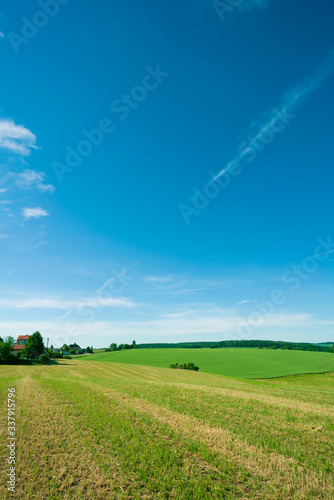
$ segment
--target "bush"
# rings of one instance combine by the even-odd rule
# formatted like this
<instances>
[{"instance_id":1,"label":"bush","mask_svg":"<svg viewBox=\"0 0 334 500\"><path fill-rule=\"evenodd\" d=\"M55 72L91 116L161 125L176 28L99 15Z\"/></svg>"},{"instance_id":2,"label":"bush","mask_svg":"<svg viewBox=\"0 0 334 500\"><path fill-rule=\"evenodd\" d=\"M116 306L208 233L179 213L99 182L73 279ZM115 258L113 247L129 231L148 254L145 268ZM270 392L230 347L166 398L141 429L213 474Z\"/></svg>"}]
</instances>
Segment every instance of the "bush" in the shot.
<instances>
[{"instance_id":1,"label":"bush","mask_svg":"<svg viewBox=\"0 0 334 500\"><path fill-rule=\"evenodd\" d=\"M180 366L177 362L176 364L172 364L171 363L170 368L177 369L183 369L187 370L198 371L199 369L199 367L195 365L193 364L195 363L190 363L180 364Z\"/></svg>"},{"instance_id":2,"label":"bush","mask_svg":"<svg viewBox=\"0 0 334 500\"><path fill-rule=\"evenodd\" d=\"M44 353L39 356L39 361L43 364L48 364L49 360L49 358L48 354Z\"/></svg>"},{"instance_id":3,"label":"bush","mask_svg":"<svg viewBox=\"0 0 334 500\"><path fill-rule=\"evenodd\" d=\"M63 357L63 353L59 353L51 351L49 351L49 354L48 352L50 358L62 359Z\"/></svg>"},{"instance_id":4,"label":"bush","mask_svg":"<svg viewBox=\"0 0 334 500\"><path fill-rule=\"evenodd\" d=\"M63 358L64 359L72 359L72 357L68 355L64 355Z\"/></svg>"}]
</instances>

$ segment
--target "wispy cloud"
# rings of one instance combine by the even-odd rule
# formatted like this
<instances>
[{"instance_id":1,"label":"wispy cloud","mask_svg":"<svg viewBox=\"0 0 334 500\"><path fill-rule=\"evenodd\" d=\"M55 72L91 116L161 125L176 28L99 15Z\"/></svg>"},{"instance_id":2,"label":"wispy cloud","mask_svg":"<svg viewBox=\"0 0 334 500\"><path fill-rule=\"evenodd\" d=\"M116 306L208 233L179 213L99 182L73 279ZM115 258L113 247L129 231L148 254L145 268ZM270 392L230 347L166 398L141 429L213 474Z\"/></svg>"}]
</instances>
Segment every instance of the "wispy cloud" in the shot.
<instances>
[{"instance_id":1,"label":"wispy cloud","mask_svg":"<svg viewBox=\"0 0 334 500\"><path fill-rule=\"evenodd\" d=\"M47 211L42 208L23 208L23 215L26 221L32 218L39 218L50 215Z\"/></svg>"},{"instance_id":2,"label":"wispy cloud","mask_svg":"<svg viewBox=\"0 0 334 500\"><path fill-rule=\"evenodd\" d=\"M268 132L281 124L282 117L289 115L298 107L314 92L320 87L329 76L331 76L334 70L334 51L333 49L322 65L316 68L312 77L304 79L302 82L283 95L280 103L275 109L266 113L259 118L255 119L245 133L245 136L249 135L253 136L249 142L247 148L243 149L241 152L225 165L223 169L215 176L212 182L217 179L231 168L239 164L250 154L255 150L259 140L264 139Z\"/></svg>"},{"instance_id":3,"label":"wispy cloud","mask_svg":"<svg viewBox=\"0 0 334 500\"><path fill-rule=\"evenodd\" d=\"M191 288L190 288L178 290L172 293L178 294L181 293L190 293L194 292L210 290L219 289L225 288L225 286L207 286L209 287Z\"/></svg>"},{"instance_id":4,"label":"wispy cloud","mask_svg":"<svg viewBox=\"0 0 334 500\"><path fill-rule=\"evenodd\" d=\"M22 125L16 125L14 121L10 119L0 119L0 147L10 152L15 153L22 156L26 156L30 155L32 149L37 149L36 142L36 136L29 130Z\"/></svg>"},{"instance_id":5,"label":"wispy cloud","mask_svg":"<svg viewBox=\"0 0 334 500\"><path fill-rule=\"evenodd\" d=\"M15 177L15 184L20 188L26 190L30 189L35 187L41 191L46 191L53 192L55 188L52 184L44 184L45 176L45 172L38 172L34 170L26 169L24 172L15 174L16 173L11 174Z\"/></svg>"},{"instance_id":6,"label":"wispy cloud","mask_svg":"<svg viewBox=\"0 0 334 500\"><path fill-rule=\"evenodd\" d=\"M23 300L17 300L11 299L10 301L6 300L0 300L0 307L3 307L13 309L46 309L69 310L65 317L73 311L74 309L86 307L90 307L94 308L97 304L102 307L134 307L135 305L132 301L124 297L110 298L98 298L90 297L79 300L75 300L40 298L35 298Z\"/></svg>"},{"instance_id":7,"label":"wispy cloud","mask_svg":"<svg viewBox=\"0 0 334 500\"><path fill-rule=\"evenodd\" d=\"M5 37L4 33L0 31L0 38L4 38Z\"/></svg>"},{"instance_id":8,"label":"wispy cloud","mask_svg":"<svg viewBox=\"0 0 334 500\"><path fill-rule=\"evenodd\" d=\"M334 253L334 250L331 250L329 251L315 255L311 256L306 258L305 260L313 259L321 256L329 254ZM327 262L329 262L328 260Z\"/></svg>"},{"instance_id":9,"label":"wispy cloud","mask_svg":"<svg viewBox=\"0 0 334 500\"><path fill-rule=\"evenodd\" d=\"M187 311L174 313L171 313L162 315L163 318L174 318L185 317L193 314L196 313L196 310L191 310Z\"/></svg>"},{"instance_id":10,"label":"wispy cloud","mask_svg":"<svg viewBox=\"0 0 334 500\"><path fill-rule=\"evenodd\" d=\"M167 290L169 290L177 288L184 284L184 279L174 275L165 275L161 276L148 276L142 279L145 281L149 283L154 287L158 289Z\"/></svg>"},{"instance_id":11,"label":"wispy cloud","mask_svg":"<svg viewBox=\"0 0 334 500\"><path fill-rule=\"evenodd\" d=\"M170 282L172 278L170 277L172 276L147 276L149 277L145 277L144 280L145 281L153 283L163 283Z\"/></svg>"},{"instance_id":12,"label":"wispy cloud","mask_svg":"<svg viewBox=\"0 0 334 500\"><path fill-rule=\"evenodd\" d=\"M96 272L89 269L85 267L81 266L74 266L76 267L72 267L67 271L71 274L79 276L84 276L89 277L96 276Z\"/></svg>"},{"instance_id":13,"label":"wispy cloud","mask_svg":"<svg viewBox=\"0 0 334 500\"><path fill-rule=\"evenodd\" d=\"M137 342L177 342L184 341L238 339L236 332L241 318L226 309L225 313L210 315L201 314L188 317L174 317L137 321L129 320L80 322L80 334L76 335L74 340L80 343L80 338L92 335L92 331L96 332L96 344L110 343L107 339L113 338L117 342L123 342L135 338ZM270 316L260 325L254 328L252 339L279 339L288 334L291 341L291 331L294 330L294 341L304 341L308 339L314 339L314 332L317 331L319 342L328 339L328 332L332 331L334 322L325 320L319 320L311 315L299 313L278 313ZM31 333L36 330L36 321L23 321L0 321L0 334L17 336L18 334ZM38 321L38 328L44 337L50 337L50 341L55 345L63 344L66 340L58 341L64 329L64 322L58 321Z\"/></svg>"}]
</instances>

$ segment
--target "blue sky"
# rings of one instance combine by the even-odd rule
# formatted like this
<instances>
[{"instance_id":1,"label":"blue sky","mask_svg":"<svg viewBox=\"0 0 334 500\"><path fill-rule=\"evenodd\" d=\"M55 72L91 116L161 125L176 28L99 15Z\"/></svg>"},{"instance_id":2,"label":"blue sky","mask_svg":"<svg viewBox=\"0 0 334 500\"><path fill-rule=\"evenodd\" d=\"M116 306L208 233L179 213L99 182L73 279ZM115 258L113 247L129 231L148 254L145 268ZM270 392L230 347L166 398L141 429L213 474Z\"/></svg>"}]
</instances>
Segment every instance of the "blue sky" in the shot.
<instances>
[{"instance_id":1,"label":"blue sky","mask_svg":"<svg viewBox=\"0 0 334 500\"><path fill-rule=\"evenodd\" d=\"M334 340L333 293L334 289L333 162L334 6L329 2L275 0L230 2L204 0L123 2L60 0L33 2L16 1L2 8L0 19L1 65L4 71L0 83L0 214L0 336L40 332L56 346L75 341L83 345L105 346L113 342L167 342L253 338L317 342Z\"/></svg>"}]
</instances>

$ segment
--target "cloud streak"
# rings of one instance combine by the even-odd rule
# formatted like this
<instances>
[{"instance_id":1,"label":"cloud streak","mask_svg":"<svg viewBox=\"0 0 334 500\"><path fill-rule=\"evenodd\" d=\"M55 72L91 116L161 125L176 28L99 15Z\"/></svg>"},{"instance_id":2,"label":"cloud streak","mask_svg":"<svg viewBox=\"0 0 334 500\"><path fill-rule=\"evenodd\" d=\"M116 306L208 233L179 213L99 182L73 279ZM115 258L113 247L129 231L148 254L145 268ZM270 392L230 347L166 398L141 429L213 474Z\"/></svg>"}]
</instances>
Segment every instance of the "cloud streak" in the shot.
<instances>
[{"instance_id":1,"label":"cloud streak","mask_svg":"<svg viewBox=\"0 0 334 500\"><path fill-rule=\"evenodd\" d=\"M245 135L253 135L246 148L241 151L237 156L227 163L221 171L210 181L213 182L233 167L234 168L247 158L246 157L257 149L258 145L258 141L265 140L268 133L276 129L278 131L282 126L281 124L284 117L288 116L294 111L333 74L334 68L334 51L333 49L322 65L316 68L313 75L309 78L305 79L299 84L283 95L279 104L276 108L266 113L259 118L253 121L249 128L246 130Z\"/></svg>"}]
</instances>

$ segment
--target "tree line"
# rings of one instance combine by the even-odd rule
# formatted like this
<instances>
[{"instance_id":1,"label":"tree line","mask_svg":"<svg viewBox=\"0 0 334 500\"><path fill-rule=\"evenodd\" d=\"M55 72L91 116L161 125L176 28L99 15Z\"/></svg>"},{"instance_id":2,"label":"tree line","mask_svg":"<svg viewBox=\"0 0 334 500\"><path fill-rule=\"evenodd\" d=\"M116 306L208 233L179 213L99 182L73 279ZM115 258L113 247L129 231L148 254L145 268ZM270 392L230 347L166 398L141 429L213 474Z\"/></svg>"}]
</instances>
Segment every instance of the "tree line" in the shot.
<instances>
[{"instance_id":1,"label":"tree line","mask_svg":"<svg viewBox=\"0 0 334 500\"><path fill-rule=\"evenodd\" d=\"M132 344L126 344L128 343L118 345L115 343L111 343L109 347L105 349L106 352L117 351L133 349L137 349L138 347L135 340L133 340Z\"/></svg>"},{"instance_id":2,"label":"tree line","mask_svg":"<svg viewBox=\"0 0 334 500\"><path fill-rule=\"evenodd\" d=\"M208 348L238 348L242 347L253 348L268 348L273 349L294 350L311 351L330 352L334 352L334 341L332 346L330 343L317 344L281 341L261 340L227 340L225 341L214 341L192 342L170 343L154 343L138 344L138 349L159 348L189 348L193 349Z\"/></svg>"}]
</instances>

